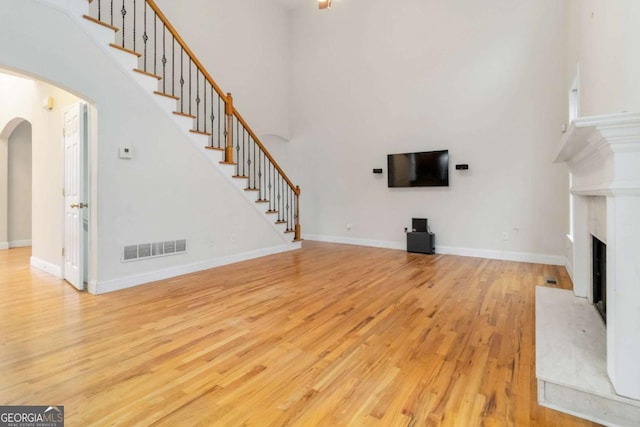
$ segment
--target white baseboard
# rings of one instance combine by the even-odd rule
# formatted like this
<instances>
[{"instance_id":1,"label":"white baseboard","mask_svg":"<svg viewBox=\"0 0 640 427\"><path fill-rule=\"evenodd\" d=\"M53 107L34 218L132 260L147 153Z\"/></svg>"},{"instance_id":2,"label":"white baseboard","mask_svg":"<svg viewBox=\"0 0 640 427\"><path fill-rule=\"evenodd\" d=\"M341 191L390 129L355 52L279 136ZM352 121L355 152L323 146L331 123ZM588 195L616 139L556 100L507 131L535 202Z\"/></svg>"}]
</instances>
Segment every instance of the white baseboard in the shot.
<instances>
[{"instance_id":1,"label":"white baseboard","mask_svg":"<svg viewBox=\"0 0 640 427\"><path fill-rule=\"evenodd\" d=\"M10 241L8 242L9 248L26 247L32 246L32 241L30 240L19 240L15 241Z\"/></svg>"},{"instance_id":2,"label":"white baseboard","mask_svg":"<svg viewBox=\"0 0 640 427\"><path fill-rule=\"evenodd\" d=\"M334 243L348 244L362 246L374 247L391 249L406 250L406 244L399 242L368 239L354 238L348 238L337 236L320 235L310 234L304 234L302 239L307 240Z\"/></svg>"},{"instance_id":3,"label":"white baseboard","mask_svg":"<svg viewBox=\"0 0 640 427\"><path fill-rule=\"evenodd\" d=\"M190 264L183 265L120 278L97 282L93 280L88 283L88 291L93 294L101 294L124 289L156 281L209 269L239 262L301 248L301 242L294 242L273 247L255 250L233 255L211 259Z\"/></svg>"},{"instance_id":4,"label":"white baseboard","mask_svg":"<svg viewBox=\"0 0 640 427\"><path fill-rule=\"evenodd\" d=\"M473 257L522 262L530 263L554 265L565 266L566 260L564 256L533 253L508 251L501 251L484 249L464 248L440 246L436 246L436 252L442 254L446 254Z\"/></svg>"},{"instance_id":5,"label":"white baseboard","mask_svg":"<svg viewBox=\"0 0 640 427\"><path fill-rule=\"evenodd\" d=\"M0 242L0 250L4 250L9 249L9 242L4 241L6 242Z\"/></svg>"},{"instance_id":6,"label":"white baseboard","mask_svg":"<svg viewBox=\"0 0 640 427\"><path fill-rule=\"evenodd\" d=\"M565 259L565 263L564 265L566 269L570 279L573 285L573 267L569 262L569 261Z\"/></svg>"},{"instance_id":7,"label":"white baseboard","mask_svg":"<svg viewBox=\"0 0 640 427\"><path fill-rule=\"evenodd\" d=\"M30 259L30 265L35 268L46 272L50 274L59 278L62 278L62 267L36 257L32 256Z\"/></svg>"},{"instance_id":8,"label":"white baseboard","mask_svg":"<svg viewBox=\"0 0 640 427\"><path fill-rule=\"evenodd\" d=\"M436 245L436 253L463 256L493 259L523 262L554 265L566 265L566 260L564 256L520 252L502 251L483 249L465 248L442 246ZM406 244L402 242L372 240L368 239L348 238L334 236L306 234L302 236L306 240L367 246L393 249L406 250Z\"/></svg>"}]
</instances>

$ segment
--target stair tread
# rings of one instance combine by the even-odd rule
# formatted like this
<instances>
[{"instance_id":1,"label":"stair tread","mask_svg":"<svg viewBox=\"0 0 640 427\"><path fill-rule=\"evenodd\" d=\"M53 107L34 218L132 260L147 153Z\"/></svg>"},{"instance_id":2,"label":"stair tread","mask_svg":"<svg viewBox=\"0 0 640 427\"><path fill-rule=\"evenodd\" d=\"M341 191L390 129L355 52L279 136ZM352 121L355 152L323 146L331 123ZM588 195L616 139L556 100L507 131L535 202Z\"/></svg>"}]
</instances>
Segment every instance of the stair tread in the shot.
<instances>
[{"instance_id":1,"label":"stair tread","mask_svg":"<svg viewBox=\"0 0 640 427\"><path fill-rule=\"evenodd\" d=\"M194 119L197 117L195 116L187 113L176 111L174 111L173 114L177 115Z\"/></svg>"},{"instance_id":2,"label":"stair tread","mask_svg":"<svg viewBox=\"0 0 640 427\"><path fill-rule=\"evenodd\" d=\"M139 58L140 56L141 58L142 54L132 50L126 48L121 46L114 43L110 43L109 46L111 47L130 54L134 55Z\"/></svg>"},{"instance_id":3,"label":"stair tread","mask_svg":"<svg viewBox=\"0 0 640 427\"><path fill-rule=\"evenodd\" d=\"M191 129L190 132L196 134L208 136L211 136L211 133L202 131L195 130Z\"/></svg>"},{"instance_id":4,"label":"stair tread","mask_svg":"<svg viewBox=\"0 0 640 427\"><path fill-rule=\"evenodd\" d=\"M134 68L133 71L150 77L151 77L161 81L162 77L146 71L136 68Z\"/></svg>"},{"instance_id":5,"label":"stair tread","mask_svg":"<svg viewBox=\"0 0 640 427\"><path fill-rule=\"evenodd\" d=\"M276 221L276 224L285 224L288 222L285 220L280 220Z\"/></svg>"},{"instance_id":6,"label":"stair tread","mask_svg":"<svg viewBox=\"0 0 640 427\"><path fill-rule=\"evenodd\" d=\"M119 28L101 21L91 16L85 14L83 17L85 19L92 22L110 29L114 31L115 32L119 31Z\"/></svg>"},{"instance_id":7,"label":"stair tread","mask_svg":"<svg viewBox=\"0 0 640 427\"><path fill-rule=\"evenodd\" d=\"M249 178L248 176L240 175L233 175L232 178L248 179Z\"/></svg>"},{"instance_id":8,"label":"stair tread","mask_svg":"<svg viewBox=\"0 0 640 427\"><path fill-rule=\"evenodd\" d=\"M180 99L180 98L174 95L173 95L166 93L158 91L154 91L154 94L166 97L173 99L177 100L176 101Z\"/></svg>"},{"instance_id":9,"label":"stair tread","mask_svg":"<svg viewBox=\"0 0 640 427\"><path fill-rule=\"evenodd\" d=\"M216 150L220 151L224 151L225 149L223 148L211 146L205 146L205 149Z\"/></svg>"},{"instance_id":10,"label":"stair tread","mask_svg":"<svg viewBox=\"0 0 640 427\"><path fill-rule=\"evenodd\" d=\"M235 165L237 165L237 163L233 162L229 162L221 161L220 164Z\"/></svg>"}]
</instances>

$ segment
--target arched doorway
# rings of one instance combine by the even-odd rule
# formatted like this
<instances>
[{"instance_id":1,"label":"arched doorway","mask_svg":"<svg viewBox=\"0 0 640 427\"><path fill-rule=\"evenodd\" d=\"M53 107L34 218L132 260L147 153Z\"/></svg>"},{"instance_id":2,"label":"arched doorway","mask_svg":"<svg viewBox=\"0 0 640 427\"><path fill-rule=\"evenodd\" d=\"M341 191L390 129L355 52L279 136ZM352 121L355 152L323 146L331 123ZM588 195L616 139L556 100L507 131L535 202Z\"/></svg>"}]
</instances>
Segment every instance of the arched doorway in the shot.
<instances>
[{"instance_id":1,"label":"arched doorway","mask_svg":"<svg viewBox=\"0 0 640 427\"><path fill-rule=\"evenodd\" d=\"M25 119L18 117L9 121L0 132L0 173L4 179L0 185L0 248L6 249L14 247L31 246L32 211L32 140L31 123Z\"/></svg>"}]
</instances>

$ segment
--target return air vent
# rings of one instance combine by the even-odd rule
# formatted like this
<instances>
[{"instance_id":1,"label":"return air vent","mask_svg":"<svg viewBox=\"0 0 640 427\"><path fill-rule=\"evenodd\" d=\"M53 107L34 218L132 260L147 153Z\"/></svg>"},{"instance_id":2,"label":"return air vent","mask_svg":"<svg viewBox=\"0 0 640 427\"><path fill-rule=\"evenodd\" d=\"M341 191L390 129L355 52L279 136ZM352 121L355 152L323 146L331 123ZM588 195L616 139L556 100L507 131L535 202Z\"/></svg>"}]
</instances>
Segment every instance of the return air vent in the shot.
<instances>
[{"instance_id":1,"label":"return air vent","mask_svg":"<svg viewBox=\"0 0 640 427\"><path fill-rule=\"evenodd\" d=\"M132 261L152 258L183 253L187 251L186 239L178 239L180 240L175 240L160 242L148 243L133 245L124 246L122 262Z\"/></svg>"}]
</instances>

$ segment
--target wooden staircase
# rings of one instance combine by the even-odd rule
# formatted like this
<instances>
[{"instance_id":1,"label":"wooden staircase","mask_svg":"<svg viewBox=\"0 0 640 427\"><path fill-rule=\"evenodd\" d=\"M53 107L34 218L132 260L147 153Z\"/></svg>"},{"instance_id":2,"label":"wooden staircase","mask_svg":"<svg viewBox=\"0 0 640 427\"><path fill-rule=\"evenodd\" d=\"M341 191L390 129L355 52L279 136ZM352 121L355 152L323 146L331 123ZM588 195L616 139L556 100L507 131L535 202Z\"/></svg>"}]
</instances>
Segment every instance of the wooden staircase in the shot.
<instances>
[{"instance_id":1,"label":"wooden staircase","mask_svg":"<svg viewBox=\"0 0 640 427\"><path fill-rule=\"evenodd\" d=\"M254 206L271 219L271 224L286 234L291 234L294 242L301 240L301 229L299 221L299 205L300 187L294 185L235 107L231 93L223 92L200 61L172 25L153 0L89 0L89 12L82 17L91 25L99 26L109 33L113 40L108 45L117 59L140 85L156 98L156 103L169 106L170 116L193 142L209 152L220 153L217 164L232 181L241 183L238 187L248 195L256 194Z\"/></svg>"}]
</instances>

